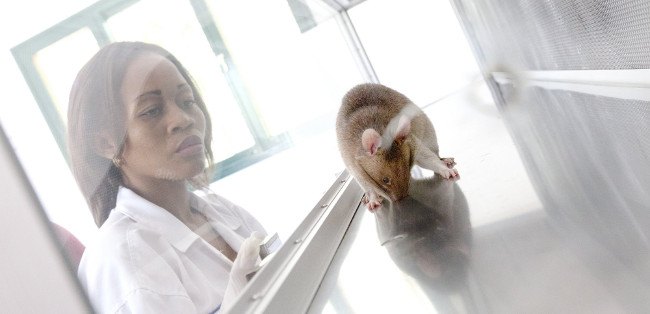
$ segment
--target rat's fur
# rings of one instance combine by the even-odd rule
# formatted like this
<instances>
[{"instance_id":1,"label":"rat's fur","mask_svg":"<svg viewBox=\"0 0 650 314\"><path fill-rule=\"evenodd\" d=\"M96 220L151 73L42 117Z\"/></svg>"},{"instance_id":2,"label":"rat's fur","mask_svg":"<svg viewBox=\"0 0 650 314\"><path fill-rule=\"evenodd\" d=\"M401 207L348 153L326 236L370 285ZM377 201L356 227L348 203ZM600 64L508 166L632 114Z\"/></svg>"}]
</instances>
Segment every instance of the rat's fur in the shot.
<instances>
[{"instance_id":1,"label":"rat's fur","mask_svg":"<svg viewBox=\"0 0 650 314\"><path fill-rule=\"evenodd\" d=\"M411 169L414 164L433 171L446 179L457 178L459 173L453 168L453 158L442 160L438 155L438 145L433 125L426 115L404 95L381 84L365 83L354 87L344 95L337 118L336 129L339 149L346 167L357 180L365 191L369 209L374 210L381 206L382 197L397 201L407 196Z\"/></svg>"}]
</instances>

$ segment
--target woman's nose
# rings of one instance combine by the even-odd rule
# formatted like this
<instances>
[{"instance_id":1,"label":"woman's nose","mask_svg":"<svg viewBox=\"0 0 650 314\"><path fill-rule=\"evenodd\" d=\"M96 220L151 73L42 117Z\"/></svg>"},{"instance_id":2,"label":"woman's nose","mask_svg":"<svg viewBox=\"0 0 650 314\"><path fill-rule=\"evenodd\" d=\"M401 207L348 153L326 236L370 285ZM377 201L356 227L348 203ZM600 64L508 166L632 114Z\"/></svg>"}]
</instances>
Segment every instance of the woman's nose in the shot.
<instances>
[{"instance_id":1,"label":"woman's nose","mask_svg":"<svg viewBox=\"0 0 650 314\"><path fill-rule=\"evenodd\" d=\"M186 129L194 123L194 120L190 113L185 110L180 106L174 102L172 102L166 107L170 108L168 111L168 122L169 120L168 129L170 133L178 132Z\"/></svg>"}]
</instances>

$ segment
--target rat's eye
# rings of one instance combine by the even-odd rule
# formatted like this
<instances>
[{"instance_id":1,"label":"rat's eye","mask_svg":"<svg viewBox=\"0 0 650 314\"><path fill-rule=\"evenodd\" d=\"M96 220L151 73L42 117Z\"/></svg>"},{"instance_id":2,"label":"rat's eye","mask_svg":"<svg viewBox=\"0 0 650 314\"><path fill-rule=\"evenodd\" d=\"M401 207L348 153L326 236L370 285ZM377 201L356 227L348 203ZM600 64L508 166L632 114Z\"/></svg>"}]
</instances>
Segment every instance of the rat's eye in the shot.
<instances>
[{"instance_id":1,"label":"rat's eye","mask_svg":"<svg viewBox=\"0 0 650 314\"><path fill-rule=\"evenodd\" d=\"M390 178L386 177L385 176L382 180L384 184L390 184L391 181Z\"/></svg>"}]
</instances>

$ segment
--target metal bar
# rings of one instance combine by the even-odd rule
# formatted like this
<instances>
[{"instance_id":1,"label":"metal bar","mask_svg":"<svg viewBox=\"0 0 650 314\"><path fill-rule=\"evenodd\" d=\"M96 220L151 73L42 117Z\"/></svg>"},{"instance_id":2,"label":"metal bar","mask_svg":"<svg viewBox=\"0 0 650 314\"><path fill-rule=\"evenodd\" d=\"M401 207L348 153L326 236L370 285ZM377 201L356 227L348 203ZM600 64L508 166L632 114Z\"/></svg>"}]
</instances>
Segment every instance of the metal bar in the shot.
<instances>
[{"instance_id":1,"label":"metal bar","mask_svg":"<svg viewBox=\"0 0 650 314\"><path fill-rule=\"evenodd\" d=\"M360 39L348 14L347 11L341 11L335 18L352 53L356 63L364 78L367 82L379 83L379 79L373 67Z\"/></svg>"},{"instance_id":2,"label":"metal bar","mask_svg":"<svg viewBox=\"0 0 650 314\"><path fill-rule=\"evenodd\" d=\"M216 56L222 55L225 65L222 70L230 89L238 104L243 117L257 145L263 150L269 149L273 144L267 131L259 117L255 107L248 95L245 85L224 42L208 6L204 0L189 0L192 7L205 35L207 40Z\"/></svg>"},{"instance_id":3,"label":"metal bar","mask_svg":"<svg viewBox=\"0 0 650 314\"><path fill-rule=\"evenodd\" d=\"M563 90L585 93L589 94L622 99L630 99L646 101L650 101L650 70L646 69L635 69L631 70L577 70L555 71L532 71L510 72L492 72L491 75L498 84L512 84L524 86L538 86L546 89Z\"/></svg>"},{"instance_id":4,"label":"metal bar","mask_svg":"<svg viewBox=\"0 0 650 314\"><path fill-rule=\"evenodd\" d=\"M357 183L347 172L343 172L332 186L283 246L261 270L253 278L232 309L232 313L305 313L309 307L355 214L363 192Z\"/></svg>"}]
</instances>

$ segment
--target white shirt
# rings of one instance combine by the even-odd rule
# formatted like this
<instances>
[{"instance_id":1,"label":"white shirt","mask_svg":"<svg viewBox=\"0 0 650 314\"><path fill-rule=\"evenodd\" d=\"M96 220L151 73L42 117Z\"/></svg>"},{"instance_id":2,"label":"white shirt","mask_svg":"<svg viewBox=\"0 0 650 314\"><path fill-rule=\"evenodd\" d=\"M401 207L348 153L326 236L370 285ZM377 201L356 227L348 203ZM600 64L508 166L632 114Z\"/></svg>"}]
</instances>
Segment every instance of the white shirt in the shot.
<instances>
[{"instance_id":1,"label":"white shirt","mask_svg":"<svg viewBox=\"0 0 650 314\"><path fill-rule=\"evenodd\" d=\"M115 207L104 224L100 227L97 239L86 248L80 263L78 277L97 313L212 313L220 306L227 286L232 262L219 251L202 239L168 211L146 200L127 188L120 186ZM258 221L243 209L212 193L200 192L192 195L192 206L204 214L212 226L234 250L238 251L243 241L255 230L267 234Z\"/></svg>"}]
</instances>

